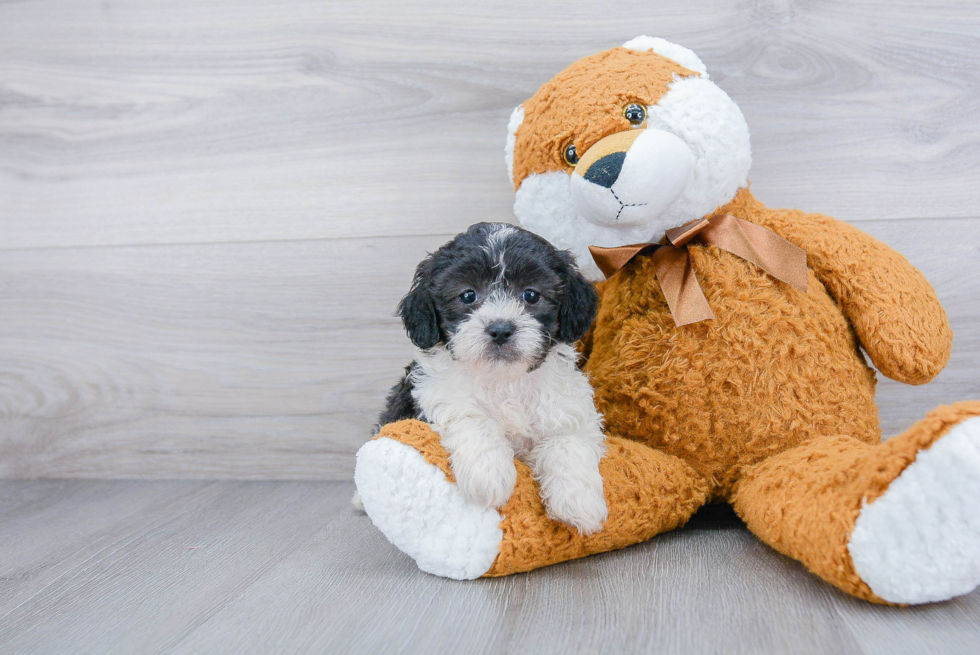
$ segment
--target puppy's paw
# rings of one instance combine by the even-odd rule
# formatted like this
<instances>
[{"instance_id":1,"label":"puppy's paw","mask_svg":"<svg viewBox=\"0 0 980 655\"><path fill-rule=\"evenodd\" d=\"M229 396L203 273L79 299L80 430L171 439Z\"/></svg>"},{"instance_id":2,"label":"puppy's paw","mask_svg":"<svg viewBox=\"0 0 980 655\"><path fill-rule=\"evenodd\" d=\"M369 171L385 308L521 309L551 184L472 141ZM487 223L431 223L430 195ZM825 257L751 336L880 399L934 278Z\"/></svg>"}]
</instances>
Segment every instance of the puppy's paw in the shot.
<instances>
[{"instance_id":1,"label":"puppy's paw","mask_svg":"<svg viewBox=\"0 0 980 655\"><path fill-rule=\"evenodd\" d=\"M500 508L508 501L513 493L516 482L516 469L511 453L504 451L489 451L473 458L454 457L451 464L458 487L467 500L480 506L490 508Z\"/></svg>"},{"instance_id":2,"label":"puppy's paw","mask_svg":"<svg viewBox=\"0 0 980 655\"><path fill-rule=\"evenodd\" d=\"M565 481L553 483L544 502L549 517L574 527L583 535L589 535L600 531L608 515L608 509L603 495L601 477L598 485L576 481Z\"/></svg>"}]
</instances>

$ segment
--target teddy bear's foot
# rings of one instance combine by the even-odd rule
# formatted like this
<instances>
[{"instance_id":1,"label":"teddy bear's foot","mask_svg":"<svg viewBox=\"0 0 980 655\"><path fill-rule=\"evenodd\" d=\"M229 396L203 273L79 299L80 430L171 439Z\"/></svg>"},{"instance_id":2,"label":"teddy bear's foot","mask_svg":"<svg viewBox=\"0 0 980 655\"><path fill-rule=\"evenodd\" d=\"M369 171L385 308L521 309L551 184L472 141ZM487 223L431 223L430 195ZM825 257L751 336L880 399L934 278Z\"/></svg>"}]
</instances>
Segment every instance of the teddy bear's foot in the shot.
<instances>
[{"instance_id":1,"label":"teddy bear's foot","mask_svg":"<svg viewBox=\"0 0 980 655\"><path fill-rule=\"evenodd\" d=\"M683 524L706 500L710 485L680 459L632 441L609 436L604 456L599 464L608 516L598 533L582 536L577 529L547 516L538 485L526 463L514 460L517 478L512 498L498 511L466 502L457 485L439 435L426 423L411 419L385 425L375 439L359 449L354 477L367 515L395 546L413 558L424 572L459 579L508 575L634 544Z\"/></svg>"},{"instance_id":2,"label":"teddy bear's foot","mask_svg":"<svg viewBox=\"0 0 980 655\"><path fill-rule=\"evenodd\" d=\"M774 548L806 565L812 572L846 592L875 603L912 604L938 601L971 592L980 582L980 400L936 408L902 434L876 444L841 435L818 438L746 468L732 495L733 506L753 533Z\"/></svg>"},{"instance_id":3,"label":"teddy bear's foot","mask_svg":"<svg viewBox=\"0 0 980 655\"><path fill-rule=\"evenodd\" d=\"M448 480L442 469L426 461L418 450L401 442L382 437L367 443L357 453L355 481L364 509L376 527L399 549L414 559L421 570L440 576L458 579L474 579L486 574L497 557L503 533L500 527L501 515L496 511L467 502L457 486Z\"/></svg>"},{"instance_id":4,"label":"teddy bear's foot","mask_svg":"<svg viewBox=\"0 0 980 655\"><path fill-rule=\"evenodd\" d=\"M944 600L970 592L980 584L980 417L973 417L955 425L929 448L919 451L915 459L888 487L884 493L860 511L848 547L856 572L877 596L892 603L920 603Z\"/></svg>"}]
</instances>

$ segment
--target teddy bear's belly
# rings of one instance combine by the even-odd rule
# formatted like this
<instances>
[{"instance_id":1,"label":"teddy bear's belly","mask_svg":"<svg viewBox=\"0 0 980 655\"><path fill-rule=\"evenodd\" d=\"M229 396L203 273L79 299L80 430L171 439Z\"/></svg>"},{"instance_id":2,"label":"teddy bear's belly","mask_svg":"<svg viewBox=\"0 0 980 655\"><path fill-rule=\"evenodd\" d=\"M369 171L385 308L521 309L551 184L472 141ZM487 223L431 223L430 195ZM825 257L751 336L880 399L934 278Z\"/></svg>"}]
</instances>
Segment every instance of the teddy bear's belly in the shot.
<instances>
[{"instance_id":1,"label":"teddy bear's belly","mask_svg":"<svg viewBox=\"0 0 980 655\"><path fill-rule=\"evenodd\" d=\"M595 387L597 408L605 414L608 433L640 441L682 458L715 483L716 495L724 498L742 467L816 437L841 434L872 442L880 438L874 394L874 374L864 361L850 326L821 283L811 273L806 294L773 279L754 266L718 249L692 248L692 262L716 319L676 328L647 261L635 261L606 283L587 368Z\"/></svg>"}]
</instances>

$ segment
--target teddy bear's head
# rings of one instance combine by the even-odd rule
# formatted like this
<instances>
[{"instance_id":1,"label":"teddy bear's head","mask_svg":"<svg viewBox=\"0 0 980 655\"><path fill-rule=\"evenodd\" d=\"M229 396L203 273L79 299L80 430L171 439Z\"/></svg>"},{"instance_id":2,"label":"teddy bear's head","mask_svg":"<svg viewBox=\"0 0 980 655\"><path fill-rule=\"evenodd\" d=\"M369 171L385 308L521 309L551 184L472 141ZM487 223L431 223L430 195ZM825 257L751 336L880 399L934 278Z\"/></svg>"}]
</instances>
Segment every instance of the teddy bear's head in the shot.
<instances>
[{"instance_id":1,"label":"teddy bear's head","mask_svg":"<svg viewBox=\"0 0 980 655\"><path fill-rule=\"evenodd\" d=\"M522 225L575 254L581 270L593 280L603 278L588 252L588 245L615 246L660 239L665 230L704 216L730 201L746 183L751 160L748 126L736 104L710 80L704 64L692 51L662 39L640 36L623 45L577 61L543 86L534 96L513 111L508 129L506 160L516 191L515 214Z\"/></svg>"}]
</instances>

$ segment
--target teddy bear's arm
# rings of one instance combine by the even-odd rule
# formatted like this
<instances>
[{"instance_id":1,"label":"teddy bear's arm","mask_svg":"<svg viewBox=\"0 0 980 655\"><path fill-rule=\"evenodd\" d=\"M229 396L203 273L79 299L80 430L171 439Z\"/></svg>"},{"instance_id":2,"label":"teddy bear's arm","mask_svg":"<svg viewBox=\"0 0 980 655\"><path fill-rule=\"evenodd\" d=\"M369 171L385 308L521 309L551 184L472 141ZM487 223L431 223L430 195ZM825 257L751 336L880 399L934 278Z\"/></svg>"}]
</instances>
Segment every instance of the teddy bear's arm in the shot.
<instances>
[{"instance_id":1,"label":"teddy bear's arm","mask_svg":"<svg viewBox=\"0 0 980 655\"><path fill-rule=\"evenodd\" d=\"M772 230L806 250L809 266L841 308L853 326L864 348L877 368L887 377L909 384L923 384L934 378L946 365L951 351L952 335L947 316L932 287L921 272L914 267L899 253L853 226L826 216L795 211L773 211L766 222Z\"/></svg>"}]
</instances>

